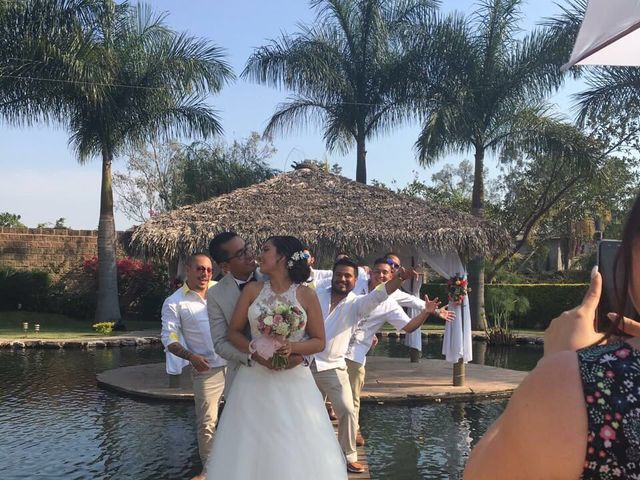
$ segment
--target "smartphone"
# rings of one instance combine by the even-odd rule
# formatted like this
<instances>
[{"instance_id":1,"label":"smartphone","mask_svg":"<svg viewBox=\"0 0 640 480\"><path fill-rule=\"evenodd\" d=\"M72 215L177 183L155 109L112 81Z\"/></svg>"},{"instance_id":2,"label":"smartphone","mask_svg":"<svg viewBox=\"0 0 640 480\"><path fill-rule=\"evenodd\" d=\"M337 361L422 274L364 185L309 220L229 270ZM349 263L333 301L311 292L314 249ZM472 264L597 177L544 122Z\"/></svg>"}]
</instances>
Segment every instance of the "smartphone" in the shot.
<instances>
[{"instance_id":1,"label":"smartphone","mask_svg":"<svg viewBox=\"0 0 640 480\"><path fill-rule=\"evenodd\" d=\"M614 268L616 258L621 242L618 240L601 240L598 245L597 256L598 269L602 277L602 292L599 304L596 312L595 327L597 332L606 332L612 324L607 315L610 312L619 312L618 297L616 290L616 283L620 289L624 280L624 272L622 267L615 273ZM624 316L638 321L639 316L635 309L631 300L627 293L627 297Z\"/></svg>"}]
</instances>

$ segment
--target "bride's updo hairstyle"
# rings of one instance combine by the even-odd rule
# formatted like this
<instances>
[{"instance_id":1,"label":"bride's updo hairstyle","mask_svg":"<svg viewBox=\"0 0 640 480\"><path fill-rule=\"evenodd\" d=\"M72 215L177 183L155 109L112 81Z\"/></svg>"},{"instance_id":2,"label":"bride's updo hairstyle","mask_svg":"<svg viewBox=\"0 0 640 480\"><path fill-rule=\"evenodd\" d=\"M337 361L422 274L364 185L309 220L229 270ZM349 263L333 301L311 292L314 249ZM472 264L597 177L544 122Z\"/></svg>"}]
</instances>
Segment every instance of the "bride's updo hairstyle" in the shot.
<instances>
[{"instance_id":1,"label":"bride's updo hairstyle","mask_svg":"<svg viewBox=\"0 0 640 480\"><path fill-rule=\"evenodd\" d=\"M297 283L302 283L308 280L311 274L311 270L308 264L307 257L304 253L305 247L300 240L292 236L272 236L266 241L271 241L276 249L277 253L285 257L288 274L292 282Z\"/></svg>"}]
</instances>

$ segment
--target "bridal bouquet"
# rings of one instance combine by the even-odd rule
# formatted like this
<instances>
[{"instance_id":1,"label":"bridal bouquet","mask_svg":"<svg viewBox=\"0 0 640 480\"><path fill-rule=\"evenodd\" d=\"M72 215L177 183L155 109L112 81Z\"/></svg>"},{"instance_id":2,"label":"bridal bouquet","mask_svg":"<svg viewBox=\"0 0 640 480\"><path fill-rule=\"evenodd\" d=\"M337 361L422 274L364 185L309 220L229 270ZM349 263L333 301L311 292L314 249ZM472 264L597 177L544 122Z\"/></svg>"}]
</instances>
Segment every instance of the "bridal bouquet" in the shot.
<instances>
[{"instance_id":1,"label":"bridal bouquet","mask_svg":"<svg viewBox=\"0 0 640 480\"><path fill-rule=\"evenodd\" d=\"M262 357L266 359L271 358L273 366L277 368L283 368L287 366L289 359L278 354L275 352L284 344L283 341L289 339L293 333L300 331L305 327L305 318L302 311L298 307L285 303L277 302L272 309L264 309L258 319L258 329L262 336L251 342L250 349L256 352Z\"/></svg>"}]
</instances>

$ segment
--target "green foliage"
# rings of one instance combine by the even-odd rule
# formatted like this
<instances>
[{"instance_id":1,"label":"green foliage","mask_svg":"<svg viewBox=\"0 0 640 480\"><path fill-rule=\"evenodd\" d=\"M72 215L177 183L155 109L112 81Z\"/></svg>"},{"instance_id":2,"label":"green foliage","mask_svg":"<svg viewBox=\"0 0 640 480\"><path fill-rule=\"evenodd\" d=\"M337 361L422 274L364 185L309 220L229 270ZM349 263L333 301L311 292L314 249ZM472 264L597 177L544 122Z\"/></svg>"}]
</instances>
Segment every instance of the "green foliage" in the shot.
<instances>
[{"instance_id":1,"label":"green foliage","mask_svg":"<svg viewBox=\"0 0 640 480\"><path fill-rule=\"evenodd\" d=\"M271 168L267 163L268 159L276 152L272 144L262 142L260 136L254 132L249 138L243 141L234 141L232 145L228 147L222 144L207 144L198 142L193 144L184 150L180 170L183 186L178 202L182 205L197 203L233 190L262 182L274 176L277 171Z\"/></svg>"},{"instance_id":2,"label":"green foliage","mask_svg":"<svg viewBox=\"0 0 640 480\"><path fill-rule=\"evenodd\" d=\"M487 284L485 288L485 294L489 297L497 298L505 288L513 289L515 296L526 298L531 308L525 313L518 313L514 312L513 317L514 322L513 326L517 328L546 329L551 320L567 310L571 309L580 304L589 284L529 284L511 285Z\"/></svg>"},{"instance_id":3,"label":"green foliage","mask_svg":"<svg viewBox=\"0 0 640 480\"><path fill-rule=\"evenodd\" d=\"M63 229L67 229L69 228L65 223L66 218L62 217L58 219L53 223L49 222L39 223L36 228L46 228Z\"/></svg>"},{"instance_id":4,"label":"green foliage","mask_svg":"<svg viewBox=\"0 0 640 480\"><path fill-rule=\"evenodd\" d=\"M14 310L18 309L30 311L35 311L46 310L48 307L48 297L51 280L47 272L35 270L16 270L8 268L0 269L0 310Z\"/></svg>"},{"instance_id":5,"label":"green foliage","mask_svg":"<svg viewBox=\"0 0 640 480\"><path fill-rule=\"evenodd\" d=\"M485 294L488 320L490 326L492 321L491 304L496 306L495 311L502 317L492 320L504 326L505 322L505 310L508 314L509 328L534 329L546 329L550 321L565 311L571 309L580 304L588 287L588 283L532 283L528 284L485 284ZM427 294L431 297L436 296L442 299L446 299L446 285L430 283L423 286L421 295Z\"/></svg>"},{"instance_id":6,"label":"green foliage","mask_svg":"<svg viewBox=\"0 0 640 480\"><path fill-rule=\"evenodd\" d=\"M138 222L144 222L155 214L171 210L181 206L203 201L238 188L260 183L276 174L277 170L271 168L268 162L276 151L271 142L263 140L258 133L253 132L248 138L236 140L229 145L221 141L211 143L195 142L190 145L183 145L175 142L161 143L152 142L144 148L130 150L125 172L114 172L113 190L118 194L116 208L132 220Z\"/></svg>"},{"instance_id":7,"label":"green foliage","mask_svg":"<svg viewBox=\"0 0 640 480\"><path fill-rule=\"evenodd\" d=\"M20 215L14 214L8 212L0 213L0 227L25 228L23 227L27 227L20 221L21 217Z\"/></svg>"},{"instance_id":8,"label":"green foliage","mask_svg":"<svg viewBox=\"0 0 640 480\"><path fill-rule=\"evenodd\" d=\"M92 327L96 332L101 334L106 335L110 334L112 332L115 325L115 322L100 322L93 324Z\"/></svg>"}]
</instances>

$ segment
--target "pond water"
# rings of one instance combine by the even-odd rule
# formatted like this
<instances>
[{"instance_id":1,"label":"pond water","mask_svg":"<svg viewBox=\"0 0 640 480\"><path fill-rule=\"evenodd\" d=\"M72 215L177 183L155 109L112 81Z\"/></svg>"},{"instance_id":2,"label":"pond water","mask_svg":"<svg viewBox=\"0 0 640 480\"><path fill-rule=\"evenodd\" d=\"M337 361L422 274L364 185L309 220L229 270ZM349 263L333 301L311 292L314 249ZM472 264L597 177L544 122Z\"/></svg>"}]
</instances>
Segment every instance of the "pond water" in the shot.
<instances>
[{"instance_id":1,"label":"pond water","mask_svg":"<svg viewBox=\"0 0 640 480\"><path fill-rule=\"evenodd\" d=\"M193 405L188 402L143 401L98 388L94 379L97 372L121 366L163 361L164 355L160 348L139 348L128 347L90 351L70 350L0 350L0 478L87 479L184 479L198 473L200 466L196 447ZM362 430L368 440L367 451L373 478L398 480L459 478L470 448L504 408L505 401L478 403L434 404L413 407L365 406L362 412ZM509 365L513 368L529 369L541 354L541 348L514 347L498 354L489 349L482 354L488 364ZM392 340L379 346L376 353L396 356L406 353L398 341ZM425 357L439 358L437 340L425 343Z\"/></svg>"}]
</instances>

